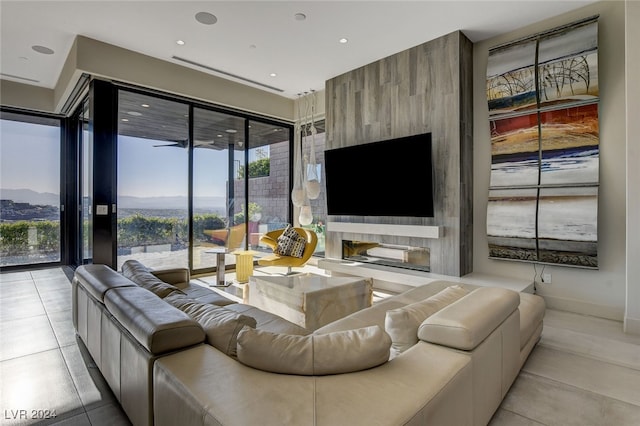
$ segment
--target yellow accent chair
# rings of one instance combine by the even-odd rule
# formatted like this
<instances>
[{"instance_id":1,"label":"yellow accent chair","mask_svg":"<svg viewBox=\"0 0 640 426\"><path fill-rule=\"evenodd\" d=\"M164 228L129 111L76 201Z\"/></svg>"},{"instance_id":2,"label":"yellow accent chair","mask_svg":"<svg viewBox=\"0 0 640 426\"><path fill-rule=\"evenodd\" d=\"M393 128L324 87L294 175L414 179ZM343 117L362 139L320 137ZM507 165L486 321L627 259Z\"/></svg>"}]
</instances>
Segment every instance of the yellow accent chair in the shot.
<instances>
[{"instance_id":1,"label":"yellow accent chair","mask_svg":"<svg viewBox=\"0 0 640 426\"><path fill-rule=\"evenodd\" d=\"M316 233L308 229L295 226L294 230L301 236L305 238L306 242L302 257L298 257L281 255L275 253L258 259L258 265L263 266L283 266L288 268L286 275L292 275L292 267L300 267L305 265L314 253L318 241ZM260 238L260 242L275 251L278 244L278 238L286 229L278 229L266 233Z\"/></svg>"}]
</instances>

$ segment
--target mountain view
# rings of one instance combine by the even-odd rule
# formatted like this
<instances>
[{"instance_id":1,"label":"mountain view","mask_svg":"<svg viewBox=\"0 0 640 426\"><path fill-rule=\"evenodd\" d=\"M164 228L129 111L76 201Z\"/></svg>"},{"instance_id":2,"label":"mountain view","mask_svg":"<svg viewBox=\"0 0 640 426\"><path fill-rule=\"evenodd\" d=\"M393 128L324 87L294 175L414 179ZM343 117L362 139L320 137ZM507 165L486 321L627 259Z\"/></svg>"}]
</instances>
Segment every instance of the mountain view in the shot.
<instances>
[{"instance_id":1,"label":"mountain view","mask_svg":"<svg viewBox=\"0 0 640 426\"><path fill-rule=\"evenodd\" d=\"M5 200L11 200L17 203L28 203L32 205L45 205L58 206L60 203L60 198L59 194L47 193L41 193L28 189L12 189L0 188L0 199Z\"/></svg>"},{"instance_id":2,"label":"mountain view","mask_svg":"<svg viewBox=\"0 0 640 426\"><path fill-rule=\"evenodd\" d=\"M118 199L120 209L184 209L187 205L187 196L151 197L141 197L123 196ZM12 189L0 188L0 199L5 200L11 200L16 203L27 203L33 205L42 205L59 206L60 202L60 198L58 194L48 193L41 193L26 189ZM226 206L226 201L225 197L194 197L194 206L199 209L207 209L224 211Z\"/></svg>"}]
</instances>

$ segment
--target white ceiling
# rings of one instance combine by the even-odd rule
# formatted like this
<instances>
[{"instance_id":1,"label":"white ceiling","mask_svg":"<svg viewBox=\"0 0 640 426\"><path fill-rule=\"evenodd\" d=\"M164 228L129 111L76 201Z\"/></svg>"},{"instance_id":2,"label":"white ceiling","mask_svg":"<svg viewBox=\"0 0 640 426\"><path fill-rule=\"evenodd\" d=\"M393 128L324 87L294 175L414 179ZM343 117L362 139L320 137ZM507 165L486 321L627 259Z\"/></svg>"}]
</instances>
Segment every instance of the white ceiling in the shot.
<instances>
[{"instance_id":1,"label":"white ceiling","mask_svg":"<svg viewBox=\"0 0 640 426\"><path fill-rule=\"evenodd\" d=\"M292 98L305 91L323 89L326 80L382 58L457 30L462 30L474 43L589 4L595 1L550 1L544 0L500 1L244 1L58 1L0 1L1 74L3 78L53 89L76 34L81 35L168 61L184 64L171 58L175 56L283 90L280 94ZM195 20L195 14L202 11L212 13L218 19L214 25L203 25ZM35 52L31 46L43 46L54 50L53 55ZM305 13L306 20L295 20L295 13ZM345 45L337 42L342 37L349 39ZM175 43L178 39L186 41L182 47Z\"/></svg>"}]
</instances>

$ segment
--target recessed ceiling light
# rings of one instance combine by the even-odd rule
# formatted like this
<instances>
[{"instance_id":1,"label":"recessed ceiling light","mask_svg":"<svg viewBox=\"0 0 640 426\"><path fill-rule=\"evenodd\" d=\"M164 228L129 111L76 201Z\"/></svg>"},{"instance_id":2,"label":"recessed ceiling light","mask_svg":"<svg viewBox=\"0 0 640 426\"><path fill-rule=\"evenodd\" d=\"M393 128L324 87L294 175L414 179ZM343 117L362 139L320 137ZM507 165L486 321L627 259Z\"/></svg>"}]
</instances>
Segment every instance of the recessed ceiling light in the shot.
<instances>
[{"instance_id":1,"label":"recessed ceiling light","mask_svg":"<svg viewBox=\"0 0 640 426\"><path fill-rule=\"evenodd\" d=\"M306 20L306 15L303 13L296 13L294 16L295 20L300 21Z\"/></svg>"},{"instance_id":2,"label":"recessed ceiling light","mask_svg":"<svg viewBox=\"0 0 640 426\"><path fill-rule=\"evenodd\" d=\"M141 104L141 106L145 108L149 108L151 106L147 104Z\"/></svg>"},{"instance_id":3,"label":"recessed ceiling light","mask_svg":"<svg viewBox=\"0 0 640 426\"><path fill-rule=\"evenodd\" d=\"M126 122L130 121L126 118L122 118L121 121Z\"/></svg>"},{"instance_id":4,"label":"recessed ceiling light","mask_svg":"<svg viewBox=\"0 0 640 426\"><path fill-rule=\"evenodd\" d=\"M38 45L35 45L31 48L35 51L39 53L44 54L50 55L54 53L55 52L51 49L47 47Z\"/></svg>"},{"instance_id":5,"label":"recessed ceiling light","mask_svg":"<svg viewBox=\"0 0 640 426\"><path fill-rule=\"evenodd\" d=\"M181 46L186 44L185 43L183 40L176 40L176 44L181 45Z\"/></svg>"},{"instance_id":6,"label":"recessed ceiling light","mask_svg":"<svg viewBox=\"0 0 640 426\"><path fill-rule=\"evenodd\" d=\"M270 77L275 77L278 75L275 73L270 73L270 75L269 73Z\"/></svg>"},{"instance_id":7,"label":"recessed ceiling light","mask_svg":"<svg viewBox=\"0 0 640 426\"><path fill-rule=\"evenodd\" d=\"M339 43L344 44L345 44L349 41L348 40L347 38L341 38L340 40L339 38Z\"/></svg>"},{"instance_id":8,"label":"recessed ceiling light","mask_svg":"<svg viewBox=\"0 0 640 426\"><path fill-rule=\"evenodd\" d=\"M197 21L202 24L207 25L212 25L216 23L218 18L214 15L210 13L206 12L198 12L195 16L196 21Z\"/></svg>"},{"instance_id":9,"label":"recessed ceiling light","mask_svg":"<svg viewBox=\"0 0 640 426\"><path fill-rule=\"evenodd\" d=\"M227 129L226 132L232 134L238 133L237 132L237 130L235 129Z\"/></svg>"},{"instance_id":10,"label":"recessed ceiling light","mask_svg":"<svg viewBox=\"0 0 640 426\"><path fill-rule=\"evenodd\" d=\"M142 113L135 111L130 111L126 113L129 115L132 116L142 116Z\"/></svg>"},{"instance_id":11,"label":"recessed ceiling light","mask_svg":"<svg viewBox=\"0 0 640 426\"><path fill-rule=\"evenodd\" d=\"M223 136L222 134L217 134L218 139L219 138Z\"/></svg>"}]
</instances>

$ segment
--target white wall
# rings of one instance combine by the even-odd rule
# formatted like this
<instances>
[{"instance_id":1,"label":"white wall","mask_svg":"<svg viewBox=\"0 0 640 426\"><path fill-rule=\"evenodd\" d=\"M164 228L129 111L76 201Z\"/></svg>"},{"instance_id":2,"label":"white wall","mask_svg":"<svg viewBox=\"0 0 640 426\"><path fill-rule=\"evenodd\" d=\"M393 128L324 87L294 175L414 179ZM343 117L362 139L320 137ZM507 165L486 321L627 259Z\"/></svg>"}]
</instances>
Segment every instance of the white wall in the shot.
<instances>
[{"instance_id":1,"label":"white wall","mask_svg":"<svg viewBox=\"0 0 640 426\"><path fill-rule=\"evenodd\" d=\"M625 319L624 330L629 333L640 334L640 192L638 188L640 184L640 115L640 81L638 77L640 73L640 49L638 45L640 38L640 3L636 0L626 0L626 59L627 143L627 287Z\"/></svg>"},{"instance_id":2,"label":"white wall","mask_svg":"<svg viewBox=\"0 0 640 426\"><path fill-rule=\"evenodd\" d=\"M625 81L625 6L624 1L602 1L583 8L474 45L474 272L533 279L535 275L533 264L489 259L486 232L486 211L491 161L488 112L485 90L486 68L489 48L532 34L595 15L599 15L599 69L600 105L599 109L600 131L600 181L598 214L599 270L593 270L555 266L545 266L545 273L552 273L552 284L539 283L542 266L538 265L537 290L545 298L548 307L619 320L624 318L626 291L625 210L626 206Z\"/></svg>"}]
</instances>

